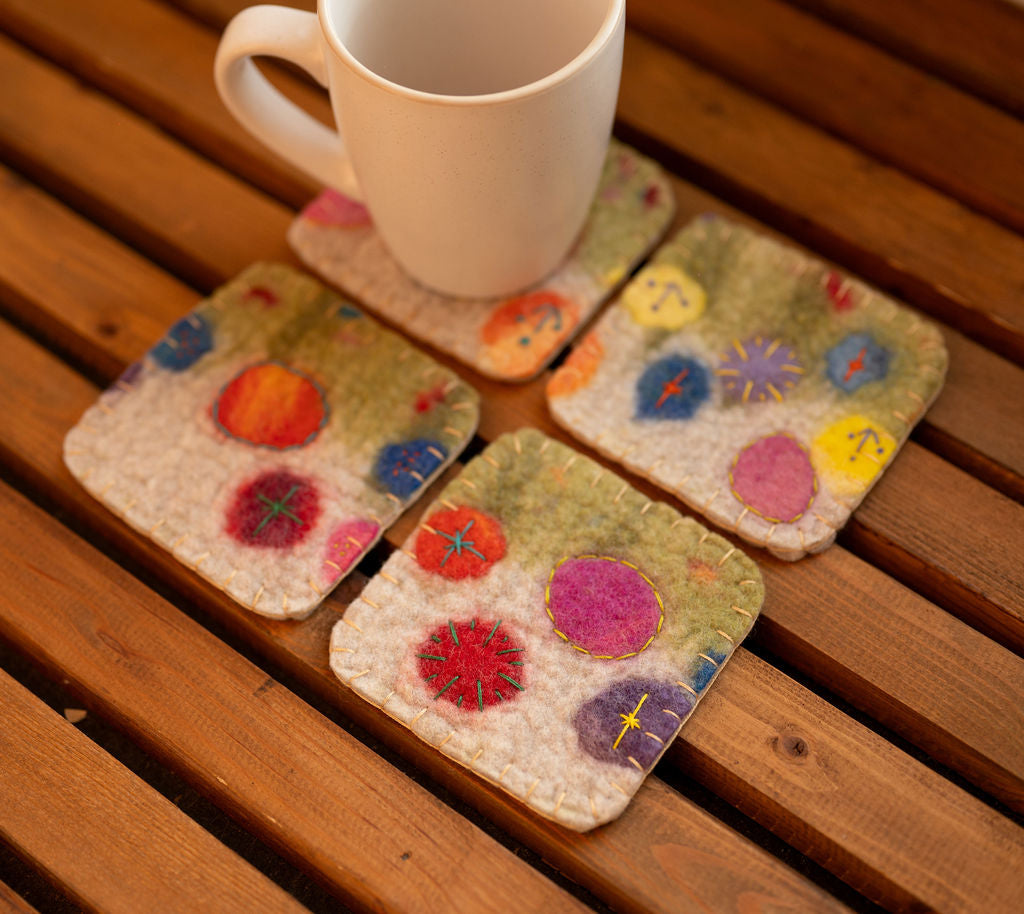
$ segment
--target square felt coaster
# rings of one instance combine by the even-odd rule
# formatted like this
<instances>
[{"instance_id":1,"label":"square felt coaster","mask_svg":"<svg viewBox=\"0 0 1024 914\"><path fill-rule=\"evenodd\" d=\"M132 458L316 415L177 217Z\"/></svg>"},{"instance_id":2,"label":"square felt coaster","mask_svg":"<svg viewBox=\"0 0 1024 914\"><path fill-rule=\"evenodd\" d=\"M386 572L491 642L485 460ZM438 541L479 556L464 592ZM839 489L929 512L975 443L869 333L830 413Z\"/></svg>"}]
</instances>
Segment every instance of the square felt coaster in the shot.
<instances>
[{"instance_id":1,"label":"square felt coaster","mask_svg":"<svg viewBox=\"0 0 1024 914\"><path fill-rule=\"evenodd\" d=\"M105 505L249 609L278 619L307 616L420 492L465 446L478 421L478 395L454 375L308 276L282 265L256 264L180 319L142 360L132 365L66 436L64 456L70 471Z\"/></svg>"},{"instance_id":2,"label":"square felt coaster","mask_svg":"<svg viewBox=\"0 0 1024 914\"><path fill-rule=\"evenodd\" d=\"M432 292L408 277L393 259L372 226L366 208L333 190L326 191L303 210L288 232L289 242L307 265L410 334L451 355L491 378L508 381L525 381L539 373L663 235L675 210L674 197L667 178L657 164L624 145L612 140L595 201L579 241L561 267L523 294L503 300L459 299Z\"/></svg>"},{"instance_id":3,"label":"square felt coaster","mask_svg":"<svg viewBox=\"0 0 1024 914\"><path fill-rule=\"evenodd\" d=\"M716 523L788 560L828 547L942 387L948 356L938 329L870 288L760 234L710 215L692 222L645 267L550 380L547 393L553 417L582 440L666 489Z\"/></svg>"},{"instance_id":4,"label":"square felt coaster","mask_svg":"<svg viewBox=\"0 0 1024 914\"><path fill-rule=\"evenodd\" d=\"M331 667L343 682L445 754L552 819L582 832L620 814L752 625L764 599L760 572L751 560L720 537L666 505L652 501L591 460L533 429L500 437L468 465L425 513L425 519L336 624L331 641Z\"/></svg>"}]
</instances>

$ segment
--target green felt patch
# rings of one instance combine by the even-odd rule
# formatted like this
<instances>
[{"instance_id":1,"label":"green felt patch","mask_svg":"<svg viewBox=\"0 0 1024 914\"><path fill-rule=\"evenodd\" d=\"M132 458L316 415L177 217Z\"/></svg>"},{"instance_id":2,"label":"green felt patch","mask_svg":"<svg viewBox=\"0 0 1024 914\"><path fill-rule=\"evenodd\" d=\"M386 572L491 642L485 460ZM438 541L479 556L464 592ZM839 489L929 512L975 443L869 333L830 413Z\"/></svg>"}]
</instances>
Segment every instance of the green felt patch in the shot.
<instances>
[{"instance_id":1,"label":"green felt patch","mask_svg":"<svg viewBox=\"0 0 1024 914\"><path fill-rule=\"evenodd\" d=\"M72 473L105 505L249 609L278 619L307 616L424 488L465 447L478 421L478 396L468 385L316 281L286 266L257 263L183 317L89 409L65 439L65 460Z\"/></svg>"},{"instance_id":2,"label":"green felt patch","mask_svg":"<svg viewBox=\"0 0 1024 914\"><path fill-rule=\"evenodd\" d=\"M466 467L426 512L420 527L390 559L336 625L331 640L331 668L344 683L444 753L554 820L577 830L588 830L619 815L754 622L764 599L760 573L753 562L723 539L663 503L653 502L595 462L533 429L500 437Z\"/></svg>"},{"instance_id":3,"label":"green felt patch","mask_svg":"<svg viewBox=\"0 0 1024 914\"><path fill-rule=\"evenodd\" d=\"M365 207L329 189L305 208L289 230L289 241L303 261L333 283L359 297L370 308L414 336L455 357L488 376L507 381L523 381L535 376L550 362L612 291L626 278L668 228L675 206L670 184L658 165L625 145L612 140L598 191L579 241L561 268L522 294L501 301L457 299L429 291L406 276L388 252L373 227Z\"/></svg>"},{"instance_id":4,"label":"green felt patch","mask_svg":"<svg viewBox=\"0 0 1024 914\"><path fill-rule=\"evenodd\" d=\"M789 560L826 548L889 463L941 388L948 357L939 330L906 308L793 249L721 218L706 216L691 223L657 253L553 376L546 390L553 417L582 440L674 494L719 525Z\"/></svg>"}]
</instances>

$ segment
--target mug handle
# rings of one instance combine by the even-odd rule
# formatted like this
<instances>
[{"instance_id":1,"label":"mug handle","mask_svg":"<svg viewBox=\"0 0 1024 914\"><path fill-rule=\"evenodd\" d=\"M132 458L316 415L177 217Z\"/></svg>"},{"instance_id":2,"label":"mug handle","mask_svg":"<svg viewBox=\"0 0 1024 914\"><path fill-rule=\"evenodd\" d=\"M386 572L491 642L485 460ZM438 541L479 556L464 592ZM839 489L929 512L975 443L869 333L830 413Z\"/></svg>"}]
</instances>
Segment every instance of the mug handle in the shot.
<instances>
[{"instance_id":1,"label":"mug handle","mask_svg":"<svg viewBox=\"0 0 1024 914\"><path fill-rule=\"evenodd\" d=\"M281 58L302 68L325 88L328 81L324 42L317 14L274 5L257 5L243 10L231 20L224 32L215 58L215 81L222 99L233 116L250 132L276 153L324 184L360 201L362 194L339 132L326 127L286 98L261 74L251 58L255 55L268 55Z\"/></svg>"}]
</instances>

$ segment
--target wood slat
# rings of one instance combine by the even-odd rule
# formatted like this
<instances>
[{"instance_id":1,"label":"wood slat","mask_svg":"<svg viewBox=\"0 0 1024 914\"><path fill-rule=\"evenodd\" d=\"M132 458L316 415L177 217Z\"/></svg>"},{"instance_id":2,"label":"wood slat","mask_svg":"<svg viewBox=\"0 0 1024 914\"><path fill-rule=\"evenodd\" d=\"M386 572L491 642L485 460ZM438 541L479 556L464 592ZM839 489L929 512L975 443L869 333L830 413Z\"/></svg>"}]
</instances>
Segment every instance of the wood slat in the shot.
<instances>
[{"instance_id":1,"label":"wood slat","mask_svg":"<svg viewBox=\"0 0 1024 914\"><path fill-rule=\"evenodd\" d=\"M1019 232L1024 228L1024 123L881 50L779 0L732 0L727 6L712 0L677 0L671 4L653 0L629 0L629 22L652 38L669 44L687 56L851 143L879 159L919 178Z\"/></svg>"},{"instance_id":2,"label":"wood slat","mask_svg":"<svg viewBox=\"0 0 1024 914\"><path fill-rule=\"evenodd\" d=\"M919 781L915 767L902 768L903 755L870 769L875 778L865 778L857 768L845 768L842 781L858 789L843 790L855 805L823 812L820 802L813 804L812 816L806 817L795 787L788 788L780 801L775 794L777 787L771 775L759 779L750 759L734 761L744 748L726 740L719 757L710 742L695 748L706 767L705 777L725 797L735 790L741 805L801 846L806 843L811 854L828 862L854 884L889 903L926 905L963 903L973 881L982 881L986 888L980 903L998 911L1011 898L1007 879L993 878L984 868L1004 854L1019 853L1017 831L1003 831L1007 823L979 805L963 807L959 792L949 796L945 783L933 776L911 800L910 833L902 836L924 848L926 858L937 853L939 861L949 859L951 846L967 841L974 847L992 845L996 853L980 853L967 860L968 877L964 879L935 878L937 870L933 861L922 868L889 846L890 838L878 824L886 818L877 814L884 806L874 796L886 787L898 794L907 780ZM794 703L800 704L802 690L790 691L783 676L763 663L768 689L782 694L778 707L763 705L755 715L790 755L803 756L772 716L781 714L793 727ZM806 727L816 746L826 745L824 757L831 762L833 753L843 755L844 739L851 745L871 745L871 734L862 733L840 714L835 717L836 742L813 706L806 710ZM864 829L853 813L864 808L863 798L873 810ZM938 827L953 836L949 844L927 840ZM932 810L954 808L950 821L929 818ZM650 834L649 824L641 822L637 829ZM502 416L496 412L489 421L500 424ZM535 401L521 404L528 415ZM738 720L736 709L729 705L729 715ZM760 662L740 653L753 662L756 675ZM766 690L763 684L756 686L758 696ZM667 790L655 780L654 789ZM985 813L993 815L992 824L985 819ZM826 715L834 711L822 703ZM746 679L757 678L747 670ZM658 845L658 860L664 858ZM898 808L906 815L905 803Z\"/></svg>"},{"instance_id":3,"label":"wood slat","mask_svg":"<svg viewBox=\"0 0 1024 914\"><path fill-rule=\"evenodd\" d=\"M1024 17L1018 0L788 0L789 4L812 13L890 51L896 57L911 62L1020 116L1024 116L1024 31ZM219 29L246 4L248 0L166 0L203 22ZM316 0L280 0L283 6L311 10ZM634 0L630 0L629 17L634 15ZM798 53L806 53L808 49L802 46Z\"/></svg>"},{"instance_id":4,"label":"wood slat","mask_svg":"<svg viewBox=\"0 0 1024 914\"><path fill-rule=\"evenodd\" d=\"M964 332L1018 362L1024 359L1023 240L945 197L758 100L638 35L629 36L618 114L623 124L670 148L683 162L778 226L882 286L956 324ZM254 167L265 173L265 156L248 165L244 152L254 148L217 101L209 74L218 35L147 0L103 0L104 16L80 12L88 20L68 29L65 15L50 15L50 3L36 10L30 0L17 0L12 14L0 9L0 21L57 59L70 61L81 74L163 122L210 155L227 155L232 169L252 177ZM323 95L295 78L282 80L289 93L321 116L330 117ZM166 50L155 64L132 50L143 37L160 34ZM217 18L248 4L242 0L219 0L207 18ZM296 206L307 194L298 188L284 198ZM56 0L70 5L68 15L76 22L73 0ZM85 42L66 36L89 35Z\"/></svg>"},{"instance_id":5,"label":"wood slat","mask_svg":"<svg viewBox=\"0 0 1024 914\"><path fill-rule=\"evenodd\" d=\"M1024 117L1024 16L1016 0L790 0L795 4L879 44L893 53Z\"/></svg>"},{"instance_id":6,"label":"wood slat","mask_svg":"<svg viewBox=\"0 0 1024 914\"><path fill-rule=\"evenodd\" d=\"M227 21L246 5L244 0L166 0L169 4L187 13L194 18L214 28L222 28ZM315 8L317 0L281 0L281 5L296 9L311 11Z\"/></svg>"},{"instance_id":7,"label":"wood slat","mask_svg":"<svg viewBox=\"0 0 1024 914\"><path fill-rule=\"evenodd\" d=\"M683 735L690 749L671 749L671 758L689 773L699 768L707 784L864 892L888 904L920 903L940 907L969 900L970 886L982 879L992 890L980 902L991 910L1004 909L1009 886L987 871L1004 847L1016 848L1021 837L1009 823L903 755L860 727L784 676L741 650L717 685L726 707L708 713L706 729L690 724ZM415 754L419 764L428 749L403 732L345 689L339 693L326 663L327 634L340 609L333 599L315 615L314 636L295 637L302 625L272 623L238 608L220 594L213 601L217 609L254 633L288 632L289 643L270 646L270 653L295 652L289 666L299 665L298 675L321 679L321 689L372 731L389 733ZM49 482L63 490L109 534L136 538L110 515L98 507L65 475ZM209 588L163 552L141 546L192 598ZM778 746L791 747L782 753L783 763L799 762L806 753L790 751L798 738L817 753L811 768L800 768L783 786L777 780ZM835 795L823 803L816 767L827 766ZM751 714L772 737L751 748ZM956 855L958 877L936 881L933 874ZM23 365L39 355L23 358L24 345L12 339L4 348ZM53 454L32 459L37 473L46 473L45 465L60 463ZM897 812L904 825L895 842L890 823ZM863 765L851 748L857 744L868 751L870 762ZM976 857L967 859L959 849L963 843L978 849ZM749 695L763 693L757 711L750 708ZM934 821L935 810L945 810L941 824ZM62 380L61 390L75 386ZM917 856L906 850L919 847Z\"/></svg>"},{"instance_id":8,"label":"wood slat","mask_svg":"<svg viewBox=\"0 0 1024 914\"><path fill-rule=\"evenodd\" d=\"M712 779L721 795L805 851L812 847L817 860L826 852L830 870L889 908L946 911L1015 911L1022 897L1018 867L1024 853L1024 832L874 734L853 723L845 715L741 648L731 659L731 676L721 675L688 722L685 740L677 740L670 752L683 771Z\"/></svg>"},{"instance_id":9,"label":"wood slat","mask_svg":"<svg viewBox=\"0 0 1024 914\"><path fill-rule=\"evenodd\" d=\"M0 549L9 584L0 598L0 633L51 671L69 680L72 688L154 754L184 774L251 830L355 904L377 910L507 910L507 899L493 891L497 873L503 890L528 908L581 911L585 908L521 860L178 611L15 492L0 486Z\"/></svg>"},{"instance_id":10,"label":"wood slat","mask_svg":"<svg viewBox=\"0 0 1024 914\"><path fill-rule=\"evenodd\" d=\"M133 116L101 99L91 99L88 112L76 97L80 92L68 77L17 49L0 41L0 76L6 69L18 84L45 94L48 113L26 109L20 112L32 125L6 134L7 138L19 137L20 164L38 172L52 169L53 148L60 146L63 179L54 183L63 193L65 180L74 183L79 193L94 196L90 212L104 214L109 203L121 207L117 226L148 251L182 243L173 227L185 220L193 226L188 250L172 260L193 263L203 260L203 269L223 282L253 259L291 259L282 236L290 216L286 209L199 160ZM983 530L949 531L930 546L944 553L936 594L944 606L968 614L978 611L987 631L1005 633L1015 649L1024 645L1024 631L1017 607L995 607L985 596L964 605L946 601L944 594L969 590L978 581L965 559L970 552L984 553L984 543L965 551L963 539L984 537ZM153 185L144 199L130 195L138 182L133 163L145 157L145 172L158 161L183 178L179 186ZM88 116L91 134L67 140L53 138L66 127L66 121ZM99 173L92 163L105 160L110 145L103 137L114 136L124 163ZM1024 572L1024 557L1002 570L1014 593ZM910 576L903 579L917 586L921 567L905 560L892 568ZM915 449L908 446L898 463L913 466ZM967 491L957 491L956 497L968 499L979 482L966 480ZM4 115L0 111L0 148L4 138ZM22 135L38 136L42 151ZM139 230L133 233L125 224L137 219ZM1024 544L1010 544L1018 555L1024 551ZM232 245L219 243L229 233ZM918 555L912 548L908 554L911 560ZM190 180L194 168L200 180ZM993 612L1006 617L995 622ZM888 527L878 532L888 537ZM123 145L131 137L135 145Z\"/></svg>"},{"instance_id":11,"label":"wood slat","mask_svg":"<svg viewBox=\"0 0 1024 914\"><path fill-rule=\"evenodd\" d=\"M976 627L1019 652L1024 650L1024 509L916 444L908 443L898 460L894 461L858 510L844 537L865 556L902 580L913 580L918 591L955 609L957 616L970 619Z\"/></svg>"},{"instance_id":12,"label":"wood slat","mask_svg":"<svg viewBox=\"0 0 1024 914\"><path fill-rule=\"evenodd\" d=\"M89 210L91 217L116 232L130 235L138 246L174 272L205 288L218 283L222 263L231 262L238 271L252 261L252 239L262 237L263 244L284 246L278 228L281 208L196 154L175 143L140 119L121 115L120 109L102 96L48 66L7 39L0 37L0 82L4 87L5 103L0 108L0 155L45 183L71 205ZM174 186L176 180L187 180L187 186ZM210 230L217 240L211 249Z\"/></svg>"},{"instance_id":13,"label":"wood slat","mask_svg":"<svg viewBox=\"0 0 1024 914\"><path fill-rule=\"evenodd\" d=\"M243 859L227 849L184 813L116 761L4 672L0 670L0 755L3 759L4 802L0 807L0 837L80 904L93 911L137 913L142 897L151 910L189 910L215 912L279 911L299 912L307 909Z\"/></svg>"},{"instance_id":14,"label":"wood slat","mask_svg":"<svg viewBox=\"0 0 1024 914\"><path fill-rule=\"evenodd\" d=\"M1017 811L1024 812L1024 661L899 584L873 566L835 546L824 553L793 564L765 556L757 557L766 583L766 604L759 622L758 638L767 648L916 745L947 766L961 772Z\"/></svg>"},{"instance_id":15,"label":"wood slat","mask_svg":"<svg viewBox=\"0 0 1024 914\"><path fill-rule=\"evenodd\" d=\"M72 0L52 0L43 6L30 0L11 0L0 6L0 26L25 44L65 66L114 97L162 123L169 132L187 139L190 145L221 162L229 171L242 175L279 198L299 207L320 189L309 178L280 159L263 154L264 147L234 122L213 90L212 66L218 36L157 0L94 0L87 6ZM307 83L294 79L284 80L285 90L329 123L332 117L320 93ZM196 133L191 126L196 120L220 123L217 133ZM230 19L232 11L212 14ZM252 4L242 2L238 9Z\"/></svg>"},{"instance_id":16,"label":"wood slat","mask_svg":"<svg viewBox=\"0 0 1024 914\"><path fill-rule=\"evenodd\" d=\"M1024 811L1024 662L836 546L823 555L794 564L761 558L769 592L759 631L776 652L923 747L947 765L961 771L1014 808ZM9 403L24 400L26 390L35 394L19 406L24 419L16 425L6 452L22 472L38 472L37 484L52 489L56 484L64 501L93 518L103 520L108 534L136 540L117 520L98 509L86 493L70 479L59 460L61 436L95 397L96 390L14 333L0 334L0 344L24 366L22 377L0 388L0 397ZM510 389L497 385L483 399L503 406L481 431L489 438L519 424L538 424L527 399L518 400L521 416L494 398ZM388 534L389 541L399 545L418 522L419 510L412 510ZM161 552L160 572L173 575L178 586L188 586L193 576ZM914 644L914 674L908 677L903 664L908 644ZM565 437L546 416L539 424L548 432ZM117 261L104 261L112 272L133 273L131 269L116 269ZM990 720L1006 721L1005 727L991 728ZM823 604L834 607L828 615L821 612ZM119 361L109 376L122 370ZM146 562L147 546L139 547Z\"/></svg>"},{"instance_id":17,"label":"wood slat","mask_svg":"<svg viewBox=\"0 0 1024 914\"><path fill-rule=\"evenodd\" d=\"M945 196L738 89L647 38L634 34L627 36L619 108L619 120L675 152L707 181L777 227L945 320L992 349L1020 363L1024 360L1024 239Z\"/></svg>"},{"instance_id":18,"label":"wood slat","mask_svg":"<svg viewBox=\"0 0 1024 914\"><path fill-rule=\"evenodd\" d=\"M1024 370L997 356L947 326L942 329L949 356L949 366L944 389L914 433L916 439L982 481L1020 502L1024 502L1024 398L1015 393L1024 389Z\"/></svg>"},{"instance_id":19,"label":"wood slat","mask_svg":"<svg viewBox=\"0 0 1024 914\"><path fill-rule=\"evenodd\" d=\"M506 911L511 899L526 910L582 910L581 906L466 821L387 766L381 759L327 722L288 692L12 491L0 485L0 553L18 598L0 593L0 632L78 691L156 755L167 757L247 825L362 905L376 909ZM340 685L326 666L329 624L339 617L326 606L307 624L272 622L240 609L219 597L250 633L277 631L290 646L314 648L315 664L304 657L299 674L371 728L398 738L429 773L444 768L452 787L481 799L484 811L530 833L546 857L626 911L673 911L680 891L711 910L742 912L751 893L770 907L840 911L846 908L652 777L619 822L584 836L531 816L528 810L471 776ZM60 577L41 573L24 555L42 554L61 567ZM653 860L639 870L634 863Z\"/></svg>"},{"instance_id":20,"label":"wood slat","mask_svg":"<svg viewBox=\"0 0 1024 914\"><path fill-rule=\"evenodd\" d=\"M0 881L0 911L4 914L37 914L36 909L29 904L9 887Z\"/></svg>"},{"instance_id":21,"label":"wood slat","mask_svg":"<svg viewBox=\"0 0 1024 914\"><path fill-rule=\"evenodd\" d=\"M841 550L835 548L828 554L842 557L835 569L810 559L796 566L782 565L770 592L786 594L777 605L791 608L784 637L794 653L787 658L827 683L846 670L847 699L875 714L1012 805L1020 802L1020 780L1024 771L1024 747L1004 732L995 740L983 721L1010 713L1016 692L1005 693L1006 704L990 706L979 669L1005 669L1005 653L985 639L974 639L964 627ZM109 380L146 349L162 330L194 303L195 294L33 188L0 171L0 201L17 230L5 233L0 222L0 291L23 318L66 345L75 357ZM488 441L511 428L534 424L563 439L566 433L554 426L544 406L543 384L515 388L473 377L484 396L480 432ZM909 696L900 694L906 682L890 673L901 667L902 643L918 636L923 619L945 633L934 653L926 653L929 662L911 682L921 684ZM843 591L850 596L836 628L821 631L818 593L826 593L841 567L849 580L864 580L861 586ZM888 636L874 624L874 606L894 602L905 608L896 619L885 619ZM980 668L964 659L959 646L969 642L981 655ZM57 422L49 433L54 441L77 415L72 409L63 425ZM946 686L950 670L958 670L958 687L951 692ZM961 694L973 696L964 714L955 696ZM810 578L799 577L789 568L815 569ZM936 706L931 694L949 699ZM825 673L822 652L832 668Z\"/></svg>"},{"instance_id":22,"label":"wood slat","mask_svg":"<svg viewBox=\"0 0 1024 914\"><path fill-rule=\"evenodd\" d=\"M37 43L71 61L82 75L114 89L172 129L232 168L251 160L250 177L257 181L264 172L279 170L277 182L290 186L288 197L294 204L304 202L312 192L309 182L294 181L292 173L262 147L243 134L225 114L209 78L209 62L195 58L202 47L212 55L214 36L157 5L134 0L110 6L99 29L96 18L72 5L86 21L78 24L95 29L70 40L59 19L46 32L48 5L22 4L17 7L32 24L31 33ZM988 396L990 390L1007 390L1024 384L1024 373L951 330L946 333L955 358L950 374L960 396L939 398L928 419L936 424L929 441L987 483L1024 501L1024 402L1020 398ZM186 247L177 257L185 261L203 260L221 232L233 229L221 224L215 214L238 203L230 190L215 199L213 214L205 217L211 235L201 245L189 245L187 238L173 241ZM680 180L674 182L682 213L696 214L713 208L735 218L744 217ZM160 32L181 52L152 61L129 50L148 32ZM321 96L295 80L285 82L303 103L323 113L326 106ZM266 211L251 211L251 216L260 227L268 223ZM290 215L281 210L270 221L283 227ZM212 10L214 16L222 16L236 0L223 0L224 10ZM194 212L198 197L182 200L187 211ZM970 444L962 437L961 425L970 429ZM159 219L160 203L148 221ZM282 243L272 256L285 256ZM950 399L957 405L952 410L945 406ZM105 199L98 201L101 216ZM130 5L132 16L124 15Z\"/></svg>"}]
</instances>

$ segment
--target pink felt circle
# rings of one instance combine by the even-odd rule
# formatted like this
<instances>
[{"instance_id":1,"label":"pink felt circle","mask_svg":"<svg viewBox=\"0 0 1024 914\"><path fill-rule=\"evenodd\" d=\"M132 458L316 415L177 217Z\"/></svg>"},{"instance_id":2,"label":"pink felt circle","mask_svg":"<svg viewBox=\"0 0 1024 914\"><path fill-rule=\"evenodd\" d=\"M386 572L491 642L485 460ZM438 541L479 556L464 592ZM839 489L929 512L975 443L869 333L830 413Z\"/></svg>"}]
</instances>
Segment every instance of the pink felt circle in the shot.
<instances>
[{"instance_id":1,"label":"pink felt circle","mask_svg":"<svg viewBox=\"0 0 1024 914\"><path fill-rule=\"evenodd\" d=\"M787 434L776 434L761 438L741 451L736 458L730 474L733 492L744 505L771 522L778 523L796 522L810 506L816 493L816 479L807 450Z\"/></svg>"},{"instance_id":2,"label":"pink felt circle","mask_svg":"<svg viewBox=\"0 0 1024 914\"><path fill-rule=\"evenodd\" d=\"M325 226L349 228L369 225L371 221L369 213L364 205L332 189L328 189L323 192L303 210L302 215L306 219Z\"/></svg>"},{"instance_id":3,"label":"pink felt circle","mask_svg":"<svg viewBox=\"0 0 1024 914\"><path fill-rule=\"evenodd\" d=\"M612 557L585 556L563 560L552 572L548 587L547 609L556 631L572 644L599 659L619 659L637 653L647 647L660 628L663 617L662 604L651 581L634 567Z\"/></svg>"},{"instance_id":4,"label":"pink felt circle","mask_svg":"<svg viewBox=\"0 0 1024 914\"><path fill-rule=\"evenodd\" d=\"M375 539L379 531L378 523L362 518L353 518L345 521L334 528L328 538L324 554L323 572L326 579L331 582L338 580L362 555L371 542Z\"/></svg>"}]
</instances>

